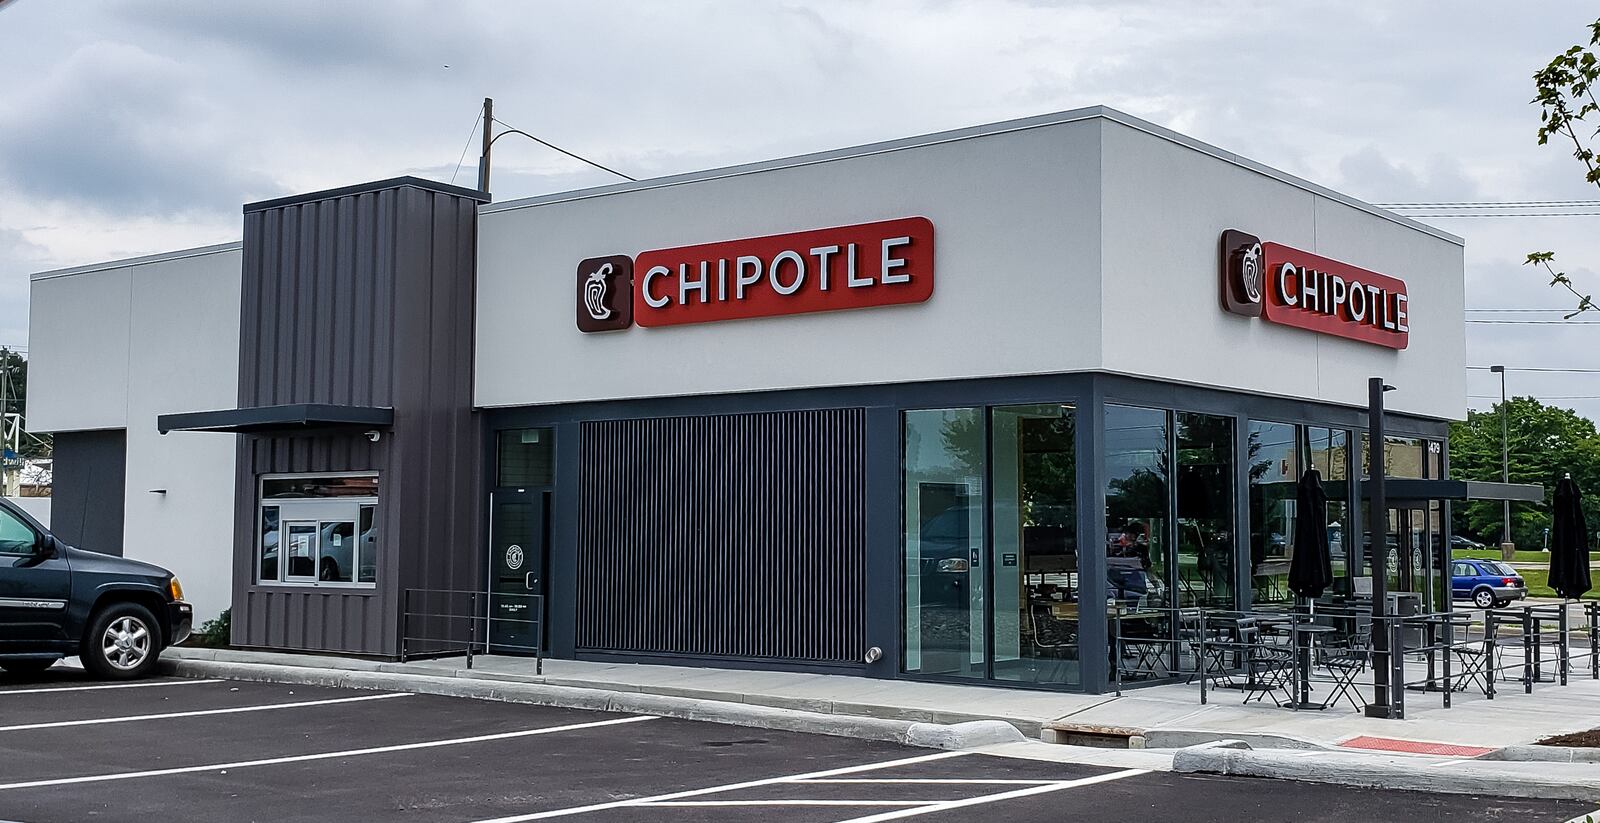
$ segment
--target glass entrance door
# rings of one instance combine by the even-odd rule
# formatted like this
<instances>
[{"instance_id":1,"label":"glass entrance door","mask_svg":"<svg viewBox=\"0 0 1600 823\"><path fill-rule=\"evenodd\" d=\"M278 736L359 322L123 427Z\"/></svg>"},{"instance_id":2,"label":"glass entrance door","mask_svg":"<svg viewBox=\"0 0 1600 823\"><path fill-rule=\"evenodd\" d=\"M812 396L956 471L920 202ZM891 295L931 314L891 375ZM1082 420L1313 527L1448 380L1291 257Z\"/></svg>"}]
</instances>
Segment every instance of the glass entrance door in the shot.
<instances>
[{"instance_id":1,"label":"glass entrance door","mask_svg":"<svg viewBox=\"0 0 1600 823\"><path fill-rule=\"evenodd\" d=\"M489 554L488 639L490 652L502 654L533 654L539 647L543 634L543 604L546 546L546 516L549 492L530 490L501 490L491 493L491 517Z\"/></svg>"},{"instance_id":2,"label":"glass entrance door","mask_svg":"<svg viewBox=\"0 0 1600 823\"><path fill-rule=\"evenodd\" d=\"M907 411L903 428L905 606L903 671L916 674L1072 686L1080 685L1078 630L1079 616L1075 408L1064 403Z\"/></svg>"}]
</instances>

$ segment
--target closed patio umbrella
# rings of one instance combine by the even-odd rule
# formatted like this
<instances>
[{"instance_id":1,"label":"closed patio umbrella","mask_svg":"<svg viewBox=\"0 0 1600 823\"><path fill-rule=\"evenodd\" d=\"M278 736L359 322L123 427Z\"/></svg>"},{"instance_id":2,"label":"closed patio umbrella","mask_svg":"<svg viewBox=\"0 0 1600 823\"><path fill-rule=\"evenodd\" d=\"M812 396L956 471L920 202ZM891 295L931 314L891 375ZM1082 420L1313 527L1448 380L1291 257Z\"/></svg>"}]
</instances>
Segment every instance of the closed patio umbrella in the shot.
<instances>
[{"instance_id":1,"label":"closed patio umbrella","mask_svg":"<svg viewBox=\"0 0 1600 823\"><path fill-rule=\"evenodd\" d=\"M1554 495L1553 518L1550 547L1549 585L1563 598L1575 599L1591 589L1587 524L1581 506L1581 491L1568 474L1558 482Z\"/></svg>"},{"instance_id":2,"label":"closed patio umbrella","mask_svg":"<svg viewBox=\"0 0 1600 823\"><path fill-rule=\"evenodd\" d=\"M1296 485L1296 519L1294 531L1295 540L1288 577L1288 587L1297 595L1310 600L1320 597L1333 582L1328 531L1326 521L1327 499L1317 468L1308 468Z\"/></svg>"}]
</instances>

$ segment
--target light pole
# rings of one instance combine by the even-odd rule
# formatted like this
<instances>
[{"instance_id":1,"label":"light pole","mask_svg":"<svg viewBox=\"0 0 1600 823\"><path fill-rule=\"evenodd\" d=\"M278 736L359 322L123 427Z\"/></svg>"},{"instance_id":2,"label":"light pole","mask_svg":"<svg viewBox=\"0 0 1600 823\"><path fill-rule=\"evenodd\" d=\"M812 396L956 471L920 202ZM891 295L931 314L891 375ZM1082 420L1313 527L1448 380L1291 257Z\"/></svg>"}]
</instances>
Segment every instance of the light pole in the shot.
<instances>
[{"instance_id":1,"label":"light pole","mask_svg":"<svg viewBox=\"0 0 1600 823\"><path fill-rule=\"evenodd\" d=\"M1494 365L1490 367L1490 372L1500 375L1501 394L1500 413L1502 428L1502 483L1509 483L1508 442L1508 414L1505 376L1506 368L1502 365ZM1512 542L1510 527L1510 500L1503 500L1503 511L1502 553L1505 545Z\"/></svg>"}]
</instances>

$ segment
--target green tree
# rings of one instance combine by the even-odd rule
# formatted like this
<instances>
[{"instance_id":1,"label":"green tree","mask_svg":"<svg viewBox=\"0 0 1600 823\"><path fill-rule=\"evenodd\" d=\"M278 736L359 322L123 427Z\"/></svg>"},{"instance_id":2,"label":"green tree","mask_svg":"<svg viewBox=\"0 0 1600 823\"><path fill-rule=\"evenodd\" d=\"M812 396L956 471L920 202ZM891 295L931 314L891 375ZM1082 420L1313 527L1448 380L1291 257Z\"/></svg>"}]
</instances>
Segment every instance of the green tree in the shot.
<instances>
[{"instance_id":1,"label":"green tree","mask_svg":"<svg viewBox=\"0 0 1600 823\"><path fill-rule=\"evenodd\" d=\"M1542 503L1512 503L1512 538L1522 549L1542 546L1544 529L1550 525L1550 505L1556 482L1569 472L1583 491L1583 507L1590 523L1600 526L1600 436L1594 423L1573 411L1546 405L1531 397L1515 397L1506 402L1509 478L1512 483L1535 483L1544 485L1547 495ZM1470 411L1467 420L1452 424L1450 439L1450 477L1467 480L1498 481L1501 476L1501 405L1487 411ZM1454 531L1495 545L1501 538L1502 503L1483 501L1454 505Z\"/></svg>"},{"instance_id":2,"label":"green tree","mask_svg":"<svg viewBox=\"0 0 1600 823\"><path fill-rule=\"evenodd\" d=\"M1588 118L1600 121L1600 104L1593 88L1600 79L1600 61L1594 49L1600 44L1600 19L1590 26L1590 43L1575 45L1553 58L1549 64L1534 75L1536 95L1533 101L1541 107L1541 125L1538 131L1538 143L1545 146L1553 137L1560 144L1572 143L1574 157L1585 167L1585 181L1600 188L1600 162L1597 158L1595 144L1600 132ZM1529 253L1525 263L1544 269L1551 279L1550 286L1565 288L1578 299L1578 305L1568 318L1586 311L1599 310L1591 295L1581 292L1566 273L1555 268L1552 250Z\"/></svg>"},{"instance_id":3,"label":"green tree","mask_svg":"<svg viewBox=\"0 0 1600 823\"><path fill-rule=\"evenodd\" d=\"M5 398L0 404L0 413L25 413L25 403L27 387L27 361L16 352L6 349L0 349L0 392ZM48 457L51 453L51 442L49 436L33 436L25 433L21 439L19 454L24 457Z\"/></svg>"}]
</instances>

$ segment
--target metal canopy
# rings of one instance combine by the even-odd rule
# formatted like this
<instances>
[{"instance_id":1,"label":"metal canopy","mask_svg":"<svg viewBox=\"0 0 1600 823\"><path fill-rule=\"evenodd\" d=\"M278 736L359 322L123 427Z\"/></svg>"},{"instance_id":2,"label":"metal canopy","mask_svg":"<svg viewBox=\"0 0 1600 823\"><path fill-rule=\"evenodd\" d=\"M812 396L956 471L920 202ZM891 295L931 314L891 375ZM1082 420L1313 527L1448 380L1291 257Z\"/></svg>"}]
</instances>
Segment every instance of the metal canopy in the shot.
<instances>
[{"instance_id":1,"label":"metal canopy","mask_svg":"<svg viewBox=\"0 0 1600 823\"><path fill-rule=\"evenodd\" d=\"M1389 502L1400 501L1441 501L1496 500L1542 502L1545 497L1544 486L1537 484L1522 484L1441 479L1384 478L1385 495ZM1361 481L1361 494L1363 499L1370 499L1372 480Z\"/></svg>"},{"instance_id":2,"label":"metal canopy","mask_svg":"<svg viewBox=\"0 0 1600 823\"><path fill-rule=\"evenodd\" d=\"M393 408L320 404L287 404L270 406L160 415L157 419L157 427L161 434L177 431L201 431L235 433L275 432L348 427L385 428L394 425Z\"/></svg>"}]
</instances>

